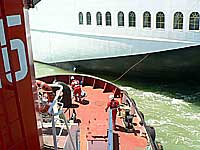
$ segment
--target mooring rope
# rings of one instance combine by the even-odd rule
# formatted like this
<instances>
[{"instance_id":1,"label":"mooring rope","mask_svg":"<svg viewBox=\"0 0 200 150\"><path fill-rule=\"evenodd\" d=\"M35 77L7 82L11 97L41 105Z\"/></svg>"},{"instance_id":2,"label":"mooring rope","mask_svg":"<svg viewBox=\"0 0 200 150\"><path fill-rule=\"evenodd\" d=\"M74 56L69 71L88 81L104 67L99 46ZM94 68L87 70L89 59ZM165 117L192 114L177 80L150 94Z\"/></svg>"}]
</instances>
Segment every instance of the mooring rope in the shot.
<instances>
[{"instance_id":1,"label":"mooring rope","mask_svg":"<svg viewBox=\"0 0 200 150\"><path fill-rule=\"evenodd\" d=\"M146 54L143 58L136 63L134 64L128 69L120 76L116 79L111 82L115 82L119 80L132 69L139 64L149 56L151 54Z\"/></svg>"}]
</instances>

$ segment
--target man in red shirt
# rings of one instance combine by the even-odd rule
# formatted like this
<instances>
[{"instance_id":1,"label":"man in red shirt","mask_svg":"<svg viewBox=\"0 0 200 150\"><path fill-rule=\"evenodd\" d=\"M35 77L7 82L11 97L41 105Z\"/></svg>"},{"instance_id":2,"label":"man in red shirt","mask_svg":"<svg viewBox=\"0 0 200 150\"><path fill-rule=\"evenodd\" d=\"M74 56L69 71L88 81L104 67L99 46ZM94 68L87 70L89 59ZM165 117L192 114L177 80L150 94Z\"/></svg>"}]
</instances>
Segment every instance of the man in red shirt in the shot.
<instances>
[{"instance_id":1,"label":"man in red shirt","mask_svg":"<svg viewBox=\"0 0 200 150\"><path fill-rule=\"evenodd\" d=\"M119 106L119 102L118 101L114 99L114 95L110 95L109 98L110 101L107 103L107 107L105 109L106 113L108 109L108 108L112 109L112 121L114 131L116 128L116 122L117 108L119 112L120 110L121 109L117 106Z\"/></svg>"}]
</instances>

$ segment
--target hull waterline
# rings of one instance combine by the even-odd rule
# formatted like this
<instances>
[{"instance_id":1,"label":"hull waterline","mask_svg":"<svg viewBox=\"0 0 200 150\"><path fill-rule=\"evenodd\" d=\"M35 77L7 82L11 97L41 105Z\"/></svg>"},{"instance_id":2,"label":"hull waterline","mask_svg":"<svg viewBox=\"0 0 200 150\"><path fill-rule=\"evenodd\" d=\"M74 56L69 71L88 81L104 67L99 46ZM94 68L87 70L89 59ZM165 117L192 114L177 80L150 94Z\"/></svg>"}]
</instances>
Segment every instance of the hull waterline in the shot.
<instances>
[{"instance_id":1,"label":"hull waterline","mask_svg":"<svg viewBox=\"0 0 200 150\"><path fill-rule=\"evenodd\" d=\"M140 55L124 56L98 59L80 60L76 61L72 61L53 63L51 64L65 69L71 69L74 67L76 67L78 71L89 73L102 73L110 74L118 76L123 74L125 72L130 69L131 70L127 72L126 76L131 77L156 78L154 79L179 79L184 78L191 79L189 78L198 79L200 72L200 58L199 60L200 52L200 46L195 46L191 47L183 48L180 49L161 52L152 53Z\"/></svg>"}]
</instances>

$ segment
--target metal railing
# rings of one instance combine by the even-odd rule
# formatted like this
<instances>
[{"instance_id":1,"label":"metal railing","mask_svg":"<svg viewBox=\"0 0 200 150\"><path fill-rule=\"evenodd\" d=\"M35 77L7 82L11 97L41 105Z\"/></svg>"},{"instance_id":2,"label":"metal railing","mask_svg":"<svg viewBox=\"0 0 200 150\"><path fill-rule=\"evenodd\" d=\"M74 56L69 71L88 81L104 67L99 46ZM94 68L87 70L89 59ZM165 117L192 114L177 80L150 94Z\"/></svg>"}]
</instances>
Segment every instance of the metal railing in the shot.
<instances>
[{"instance_id":1,"label":"metal railing","mask_svg":"<svg viewBox=\"0 0 200 150\"><path fill-rule=\"evenodd\" d=\"M64 122L65 125L71 142L74 150L76 150L75 145L72 138L68 125L67 120L61 106L59 110L58 109L58 100L61 93L63 89L63 86L61 85L49 84L49 86L59 88L59 90L57 90L56 95L53 101L48 110L48 112L51 116L52 120L52 130L54 145L54 150L57 150L58 149L57 142L57 138L58 137L62 134L61 133L57 136L56 132L56 120L60 120L60 121ZM59 119L54 117L58 117L61 116L61 118Z\"/></svg>"},{"instance_id":2,"label":"metal railing","mask_svg":"<svg viewBox=\"0 0 200 150\"><path fill-rule=\"evenodd\" d=\"M124 97L125 96L124 100L125 98L125 103L129 104L129 107L134 107L136 113L139 115L143 122L145 127L146 132L148 136L148 145L147 145L150 150L157 150L158 149L156 145L155 141L153 141L153 139L151 137L150 133L146 130L147 126L144 120L142 115L139 110L136 106L136 105L135 101L128 96L128 93L124 92L123 93Z\"/></svg>"},{"instance_id":3,"label":"metal railing","mask_svg":"<svg viewBox=\"0 0 200 150\"><path fill-rule=\"evenodd\" d=\"M113 150L113 129L112 116L112 109L110 109L109 112L109 123L108 136L108 150Z\"/></svg>"}]
</instances>

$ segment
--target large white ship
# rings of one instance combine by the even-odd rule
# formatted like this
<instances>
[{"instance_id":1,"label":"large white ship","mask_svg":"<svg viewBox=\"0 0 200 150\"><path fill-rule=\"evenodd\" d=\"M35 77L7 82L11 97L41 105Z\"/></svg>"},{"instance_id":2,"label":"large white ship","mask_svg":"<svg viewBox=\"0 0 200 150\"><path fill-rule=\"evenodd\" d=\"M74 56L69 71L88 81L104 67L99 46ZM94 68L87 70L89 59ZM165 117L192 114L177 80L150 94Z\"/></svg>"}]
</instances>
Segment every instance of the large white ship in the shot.
<instances>
[{"instance_id":1,"label":"large white ship","mask_svg":"<svg viewBox=\"0 0 200 150\"><path fill-rule=\"evenodd\" d=\"M75 67L80 71L91 72L111 72L117 75L123 74L124 72L129 71L127 75L142 76L156 78L164 77L175 78L186 77L189 75L198 76L200 71L200 0L169 0L165 1L155 0L111 0L107 1L103 0L61 0L57 1L53 0L43 0L36 5L36 9L30 10L31 33L34 59L43 63L54 64L61 67L69 69Z\"/></svg>"}]
</instances>

